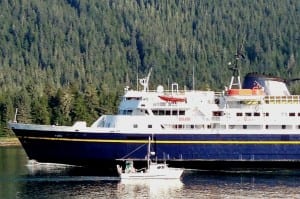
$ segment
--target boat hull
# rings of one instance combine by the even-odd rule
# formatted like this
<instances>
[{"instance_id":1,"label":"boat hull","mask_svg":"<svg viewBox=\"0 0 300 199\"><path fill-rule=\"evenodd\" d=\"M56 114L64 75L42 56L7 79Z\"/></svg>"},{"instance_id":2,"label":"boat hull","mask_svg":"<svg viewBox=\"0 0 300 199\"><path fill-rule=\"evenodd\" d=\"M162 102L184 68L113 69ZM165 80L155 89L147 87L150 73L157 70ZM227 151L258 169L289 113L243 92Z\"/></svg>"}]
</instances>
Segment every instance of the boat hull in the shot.
<instances>
[{"instance_id":1,"label":"boat hull","mask_svg":"<svg viewBox=\"0 0 300 199\"><path fill-rule=\"evenodd\" d=\"M179 179L182 174L182 171L180 170L176 171L176 170L174 171L170 171L167 173L166 174L162 173L124 173L120 175L120 178L123 179L134 179L138 180L145 179Z\"/></svg>"},{"instance_id":2,"label":"boat hull","mask_svg":"<svg viewBox=\"0 0 300 199\"><path fill-rule=\"evenodd\" d=\"M158 160L166 160L170 167L197 169L219 170L269 168L300 168L300 134L285 134L242 134L237 133L233 134L203 134L199 133L195 134L184 133L170 134L157 134L153 135L153 140L152 147L156 154ZM122 160L129 158L135 160L136 167L144 167L146 163L145 156L147 149L148 138L152 134L109 133L87 132L53 131L47 131L12 128L19 139L29 158L41 162L50 162L93 167L114 168L116 164L122 163Z\"/></svg>"}]
</instances>

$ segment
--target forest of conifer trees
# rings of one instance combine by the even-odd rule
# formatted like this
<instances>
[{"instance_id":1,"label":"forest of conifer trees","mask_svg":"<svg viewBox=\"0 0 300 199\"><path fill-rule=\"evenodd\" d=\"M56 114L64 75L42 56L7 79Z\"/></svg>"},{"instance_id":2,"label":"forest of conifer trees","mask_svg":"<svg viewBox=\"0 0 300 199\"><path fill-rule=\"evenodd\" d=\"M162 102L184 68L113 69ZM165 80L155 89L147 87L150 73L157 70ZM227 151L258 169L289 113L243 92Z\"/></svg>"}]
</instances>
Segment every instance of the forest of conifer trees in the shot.
<instances>
[{"instance_id":1,"label":"forest of conifer trees","mask_svg":"<svg viewBox=\"0 0 300 199\"><path fill-rule=\"evenodd\" d=\"M165 85L174 80L188 89L192 88L192 75L195 70L195 89L222 89L228 82L231 74L227 67L228 62L233 61L237 46L242 44L245 58L242 62L242 74L255 71L263 73L269 73L286 78L300 77L300 0L255 0L251 1L243 0L135 0L44 0L0 0L0 7L0 115L0 136L7 136L12 134L7 127L7 121L13 119L15 108L18 108L18 122L68 125L77 120L86 120L89 124L102 114L114 113L125 86L136 87L136 76L143 77L152 66L153 70L149 85L154 87L156 82ZM293 93L300 93L300 86L296 83L290 86Z\"/></svg>"}]
</instances>

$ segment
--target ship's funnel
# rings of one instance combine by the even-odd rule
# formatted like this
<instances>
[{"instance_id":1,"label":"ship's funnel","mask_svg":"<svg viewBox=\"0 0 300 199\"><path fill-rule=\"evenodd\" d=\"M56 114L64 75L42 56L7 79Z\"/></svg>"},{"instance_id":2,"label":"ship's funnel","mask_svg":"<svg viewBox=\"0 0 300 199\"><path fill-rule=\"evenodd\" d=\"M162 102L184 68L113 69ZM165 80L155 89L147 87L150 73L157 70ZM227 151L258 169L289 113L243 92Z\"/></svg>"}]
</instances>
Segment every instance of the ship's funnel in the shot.
<instances>
[{"instance_id":1,"label":"ship's funnel","mask_svg":"<svg viewBox=\"0 0 300 199\"><path fill-rule=\"evenodd\" d=\"M253 73L250 73L245 76L243 84L243 88L247 89L251 89L256 86L260 86L264 88L264 91L266 95L281 96L285 96L290 95L290 93L286 85L284 80L282 78L271 76Z\"/></svg>"}]
</instances>

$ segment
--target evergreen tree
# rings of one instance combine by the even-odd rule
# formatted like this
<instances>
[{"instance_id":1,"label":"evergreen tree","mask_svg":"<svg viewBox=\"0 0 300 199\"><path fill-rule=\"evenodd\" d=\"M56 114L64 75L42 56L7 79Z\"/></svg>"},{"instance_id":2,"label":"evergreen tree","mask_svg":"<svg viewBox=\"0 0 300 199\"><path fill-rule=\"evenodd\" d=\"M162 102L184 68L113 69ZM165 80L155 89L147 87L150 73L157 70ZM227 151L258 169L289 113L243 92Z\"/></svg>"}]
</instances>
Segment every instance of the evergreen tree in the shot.
<instances>
[{"instance_id":1,"label":"evergreen tree","mask_svg":"<svg viewBox=\"0 0 300 199\"><path fill-rule=\"evenodd\" d=\"M196 88L204 88L208 85L212 90L220 90L229 80L231 72L226 69L227 63L233 60L236 48L243 41L246 58L242 67L241 75L250 72L272 73L285 78L300 77L299 29L300 25L300 1L296 0L278 1L274 0L266 1L256 0L252 1L236 0L213 1L209 0L198 1L194 0L179 1L135 0L111 1L83 0L7 1L0 1L0 84L2 99L0 103L3 113L0 132L5 129L4 121L13 118L14 109L18 108L18 121L68 125L74 123L74 119L86 119L89 124L102 113L114 113L119 100L119 95L125 85L136 87L136 77L145 75L152 66L154 72L151 78L150 87L154 81L166 86L171 82L177 81L182 87L192 88L191 72L195 69ZM299 85L295 84L292 87L293 91L299 91Z\"/></svg>"}]
</instances>

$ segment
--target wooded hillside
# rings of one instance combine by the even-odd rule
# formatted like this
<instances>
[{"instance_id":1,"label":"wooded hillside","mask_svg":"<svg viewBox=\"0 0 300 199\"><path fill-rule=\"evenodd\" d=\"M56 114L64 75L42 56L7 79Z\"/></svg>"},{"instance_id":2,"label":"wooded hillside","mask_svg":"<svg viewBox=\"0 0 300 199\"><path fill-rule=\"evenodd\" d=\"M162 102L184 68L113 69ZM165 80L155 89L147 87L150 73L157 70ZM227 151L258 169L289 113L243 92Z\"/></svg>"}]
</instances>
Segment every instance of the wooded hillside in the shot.
<instances>
[{"instance_id":1,"label":"wooded hillside","mask_svg":"<svg viewBox=\"0 0 300 199\"><path fill-rule=\"evenodd\" d=\"M227 63L233 61L237 46L243 44L245 58L242 62L242 74L255 71L269 73L286 78L300 77L300 0L200 0L91 0L0 0L0 7L0 130L0 135L8 135L7 121L13 119L14 109L18 106L18 121L45 124L72 124L74 120L87 120L89 124L103 113L114 113L124 86L136 87L136 76L145 76L150 68L154 67L149 85L153 90L157 83L165 85L176 80L183 87L192 88L192 76L194 67L196 89L223 89L228 83L230 76ZM300 87L295 84L290 89L300 92Z\"/></svg>"}]
</instances>

